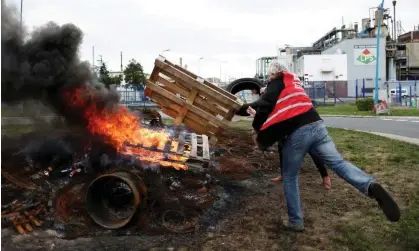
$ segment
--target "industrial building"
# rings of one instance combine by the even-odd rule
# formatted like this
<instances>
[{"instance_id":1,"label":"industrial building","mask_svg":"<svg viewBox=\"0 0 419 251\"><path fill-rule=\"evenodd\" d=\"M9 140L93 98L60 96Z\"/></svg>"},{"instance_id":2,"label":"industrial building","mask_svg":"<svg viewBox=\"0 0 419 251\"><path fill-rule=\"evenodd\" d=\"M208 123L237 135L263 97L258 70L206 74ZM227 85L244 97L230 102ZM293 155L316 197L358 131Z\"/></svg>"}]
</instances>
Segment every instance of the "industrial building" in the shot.
<instances>
[{"instance_id":1,"label":"industrial building","mask_svg":"<svg viewBox=\"0 0 419 251\"><path fill-rule=\"evenodd\" d=\"M390 88L395 88L398 81L413 80L419 80L419 25L409 32L404 32L401 26L401 22L395 22L395 15L396 1L393 1L393 15L390 14L390 9L383 9L379 45L377 49L377 38L380 8L370 8L370 17L362 19L361 27L356 23L351 24L347 28L344 24L340 29L334 28L316 41L309 47L295 47L287 46L278 50L278 54L275 58L299 76L304 83L306 88L315 88L322 84L326 89L325 96L337 96L341 98L356 97L361 87L365 96L372 96L375 86L376 66L378 62L379 72L378 78L381 89L389 83Z\"/></svg>"}]
</instances>

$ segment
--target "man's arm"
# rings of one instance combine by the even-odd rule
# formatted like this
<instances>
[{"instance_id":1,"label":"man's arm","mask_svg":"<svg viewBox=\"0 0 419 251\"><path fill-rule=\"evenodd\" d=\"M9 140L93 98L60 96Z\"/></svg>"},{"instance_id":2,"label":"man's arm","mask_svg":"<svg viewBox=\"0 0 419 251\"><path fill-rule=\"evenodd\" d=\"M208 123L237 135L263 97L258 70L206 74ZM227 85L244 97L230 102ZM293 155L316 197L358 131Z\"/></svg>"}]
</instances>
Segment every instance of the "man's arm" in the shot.
<instances>
[{"instance_id":1,"label":"man's arm","mask_svg":"<svg viewBox=\"0 0 419 251\"><path fill-rule=\"evenodd\" d=\"M254 118L252 126L257 131L259 131L262 126L265 122L269 115L271 113L275 106L279 96L282 91L285 87L283 82L282 79L274 79L268 86L264 94L261 98L259 104L259 105L256 110L256 114Z\"/></svg>"},{"instance_id":2,"label":"man's arm","mask_svg":"<svg viewBox=\"0 0 419 251\"><path fill-rule=\"evenodd\" d=\"M259 99L251 103L243 104L240 109L236 112L236 115L243 116L248 116L247 109L250 107L254 108L252 109L257 109L259 106L264 105L264 101L262 100L263 94Z\"/></svg>"}]
</instances>

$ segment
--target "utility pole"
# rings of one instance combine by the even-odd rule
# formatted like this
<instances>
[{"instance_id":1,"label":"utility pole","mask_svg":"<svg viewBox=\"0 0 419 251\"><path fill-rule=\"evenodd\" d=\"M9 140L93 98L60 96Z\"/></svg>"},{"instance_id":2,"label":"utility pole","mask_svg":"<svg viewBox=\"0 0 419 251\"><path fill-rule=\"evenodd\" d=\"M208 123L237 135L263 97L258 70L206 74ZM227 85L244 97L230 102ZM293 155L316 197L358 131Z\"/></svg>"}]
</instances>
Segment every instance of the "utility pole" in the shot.
<instances>
[{"instance_id":1,"label":"utility pole","mask_svg":"<svg viewBox=\"0 0 419 251\"><path fill-rule=\"evenodd\" d=\"M23 0L21 0L20 5L21 9L20 7L20 34L23 40Z\"/></svg>"},{"instance_id":2,"label":"utility pole","mask_svg":"<svg viewBox=\"0 0 419 251\"><path fill-rule=\"evenodd\" d=\"M123 71L123 53L121 50L120 55L120 67L122 73Z\"/></svg>"},{"instance_id":3,"label":"utility pole","mask_svg":"<svg viewBox=\"0 0 419 251\"><path fill-rule=\"evenodd\" d=\"M383 12L384 0L382 0L382 2L380 6L378 7L380 8L379 10L378 25L377 30L378 28L377 35L377 44L376 48L377 53L376 58L376 66L375 83L375 87L374 104L378 104L378 100L379 96L378 94L379 88L379 70L380 60L379 62L380 56L380 43L381 37L380 39L381 33L381 27Z\"/></svg>"},{"instance_id":4,"label":"utility pole","mask_svg":"<svg viewBox=\"0 0 419 251\"><path fill-rule=\"evenodd\" d=\"M205 57L200 57L198 60L198 75L200 75L200 64L201 60Z\"/></svg>"},{"instance_id":5,"label":"utility pole","mask_svg":"<svg viewBox=\"0 0 419 251\"><path fill-rule=\"evenodd\" d=\"M393 27L393 34L394 34L393 36L395 41L397 41L396 23L396 5L397 1L393 0L395 1L392 1L393 7L393 20L394 18Z\"/></svg>"},{"instance_id":6,"label":"utility pole","mask_svg":"<svg viewBox=\"0 0 419 251\"><path fill-rule=\"evenodd\" d=\"M95 48L96 47L92 46L92 67L94 71L95 69Z\"/></svg>"}]
</instances>

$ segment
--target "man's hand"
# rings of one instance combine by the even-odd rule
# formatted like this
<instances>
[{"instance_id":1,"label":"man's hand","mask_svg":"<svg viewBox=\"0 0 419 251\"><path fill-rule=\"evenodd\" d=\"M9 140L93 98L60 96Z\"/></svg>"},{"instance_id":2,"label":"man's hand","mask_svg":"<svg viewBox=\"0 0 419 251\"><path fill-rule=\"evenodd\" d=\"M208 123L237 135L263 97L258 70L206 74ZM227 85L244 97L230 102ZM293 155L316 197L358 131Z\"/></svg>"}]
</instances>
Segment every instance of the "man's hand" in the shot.
<instances>
[{"instance_id":1,"label":"man's hand","mask_svg":"<svg viewBox=\"0 0 419 251\"><path fill-rule=\"evenodd\" d=\"M256 113L256 110L249 106L247 110L247 112L250 116L254 117Z\"/></svg>"},{"instance_id":2,"label":"man's hand","mask_svg":"<svg viewBox=\"0 0 419 251\"><path fill-rule=\"evenodd\" d=\"M260 95L261 95L266 91L266 87L261 87L260 91Z\"/></svg>"}]
</instances>

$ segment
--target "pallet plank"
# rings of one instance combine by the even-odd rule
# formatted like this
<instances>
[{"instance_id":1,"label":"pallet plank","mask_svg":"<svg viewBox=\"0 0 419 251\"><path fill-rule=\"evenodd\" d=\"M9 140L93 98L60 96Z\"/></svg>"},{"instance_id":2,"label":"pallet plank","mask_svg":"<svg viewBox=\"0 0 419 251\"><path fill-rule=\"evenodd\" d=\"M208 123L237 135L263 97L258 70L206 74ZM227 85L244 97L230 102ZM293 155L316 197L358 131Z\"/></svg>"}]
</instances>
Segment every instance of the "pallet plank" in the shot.
<instances>
[{"instance_id":1,"label":"pallet plank","mask_svg":"<svg viewBox=\"0 0 419 251\"><path fill-rule=\"evenodd\" d=\"M218 103L220 103L228 107L235 108L239 109L240 105L230 98L223 94L213 89L207 88L207 86L203 85L200 83L195 79L190 76L183 74L182 72L175 68L169 65L164 62L157 60L155 62L155 66L169 73L172 79L176 81L178 79L180 79L184 81L189 83L192 87L194 87L203 92L216 99Z\"/></svg>"},{"instance_id":2,"label":"pallet plank","mask_svg":"<svg viewBox=\"0 0 419 251\"><path fill-rule=\"evenodd\" d=\"M175 151L179 154L182 154L184 149L185 139L185 132L181 132L179 137L179 141L177 142L179 142L177 151Z\"/></svg>"},{"instance_id":3,"label":"pallet plank","mask_svg":"<svg viewBox=\"0 0 419 251\"><path fill-rule=\"evenodd\" d=\"M210 154L209 147L208 136L206 135L202 135L202 139L203 141L202 145L203 149L203 159L207 161L211 160L210 159Z\"/></svg>"},{"instance_id":4,"label":"pallet plank","mask_svg":"<svg viewBox=\"0 0 419 251\"><path fill-rule=\"evenodd\" d=\"M214 102L212 102L209 100L199 95L198 94L195 100L194 105L216 116L217 115L225 116L228 114L228 110L226 110L221 107ZM175 94L178 93L182 96L186 98L189 94L189 91L183 88L179 85L174 82L171 82L161 77L157 77L157 82L163 84L163 88Z\"/></svg>"},{"instance_id":5,"label":"pallet plank","mask_svg":"<svg viewBox=\"0 0 419 251\"><path fill-rule=\"evenodd\" d=\"M197 135L194 133L192 133L191 136L192 147L190 155L190 157L195 158L197 158Z\"/></svg>"},{"instance_id":6,"label":"pallet plank","mask_svg":"<svg viewBox=\"0 0 419 251\"><path fill-rule=\"evenodd\" d=\"M208 87L212 89L214 89L229 97L233 100L237 100L237 97L234 95L220 88L215 87L212 83L209 82L204 79L204 81L203 83ZM165 59L164 58L164 62L172 66L180 71L181 71L195 79L199 78L197 77L199 76L182 67L178 65L174 64L169 61Z\"/></svg>"},{"instance_id":7,"label":"pallet plank","mask_svg":"<svg viewBox=\"0 0 419 251\"><path fill-rule=\"evenodd\" d=\"M148 80L147 79L148 86L147 84L147 88L151 89L151 91L154 91L160 94L183 107L185 106L196 114L202 114L202 116L207 117L207 119L213 123L223 127L228 127L229 123L225 121L220 120L216 118L210 114L195 106L186 103L186 102L170 92L154 84Z\"/></svg>"},{"instance_id":8,"label":"pallet plank","mask_svg":"<svg viewBox=\"0 0 419 251\"><path fill-rule=\"evenodd\" d=\"M186 115L189 110L188 107L181 107L183 108L179 111L178 115L175 120L175 125L180 125L183 121ZM193 105L194 102L197 96L198 92L199 91L195 88L193 88L189 94L188 98L186 100L186 104Z\"/></svg>"}]
</instances>

